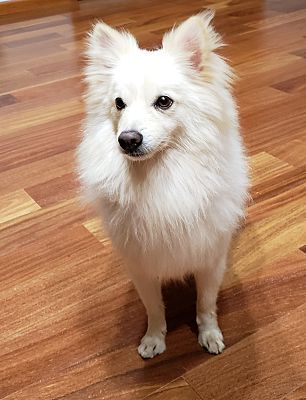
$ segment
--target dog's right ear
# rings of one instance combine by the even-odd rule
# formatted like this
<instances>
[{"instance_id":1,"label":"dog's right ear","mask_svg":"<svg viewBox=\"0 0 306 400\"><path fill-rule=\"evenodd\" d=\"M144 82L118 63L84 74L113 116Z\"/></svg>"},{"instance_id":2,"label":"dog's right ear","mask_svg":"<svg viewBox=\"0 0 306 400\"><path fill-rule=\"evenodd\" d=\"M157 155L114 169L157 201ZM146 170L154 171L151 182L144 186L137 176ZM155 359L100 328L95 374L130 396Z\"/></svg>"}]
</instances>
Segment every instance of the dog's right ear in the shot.
<instances>
[{"instance_id":1,"label":"dog's right ear","mask_svg":"<svg viewBox=\"0 0 306 400\"><path fill-rule=\"evenodd\" d=\"M186 20L177 27L173 28L172 30L164 35L163 42L163 49L177 57L185 59L189 64L193 68L200 72L211 52L223 45L222 44L221 37L215 31L211 24L214 14L212 11L206 11L191 17Z\"/></svg>"},{"instance_id":2,"label":"dog's right ear","mask_svg":"<svg viewBox=\"0 0 306 400\"><path fill-rule=\"evenodd\" d=\"M129 33L124 31L120 32L114 29L102 22L97 22L94 26L88 37L88 45L86 55L89 61L89 64L101 68L101 72L106 72L112 68L118 61L119 57L138 47L135 38Z\"/></svg>"}]
</instances>

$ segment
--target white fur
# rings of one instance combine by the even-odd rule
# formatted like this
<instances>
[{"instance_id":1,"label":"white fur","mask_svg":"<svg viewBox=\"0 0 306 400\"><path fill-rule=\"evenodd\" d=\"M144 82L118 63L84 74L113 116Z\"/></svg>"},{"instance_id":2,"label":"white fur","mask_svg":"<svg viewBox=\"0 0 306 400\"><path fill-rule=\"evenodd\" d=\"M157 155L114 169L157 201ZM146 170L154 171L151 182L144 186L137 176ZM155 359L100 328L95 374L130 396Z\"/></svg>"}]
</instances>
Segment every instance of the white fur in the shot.
<instances>
[{"instance_id":1,"label":"white fur","mask_svg":"<svg viewBox=\"0 0 306 400\"><path fill-rule=\"evenodd\" d=\"M221 45L220 38L211 25L212 13L202 13L189 19L165 35L162 48L154 51L141 50L133 36L115 30L103 23L97 23L89 37L88 53L88 65L85 72L88 89L86 98L87 116L84 126L84 136L78 150L79 176L89 200L94 203L114 244L126 261L130 274L148 313L148 330L138 349L142 357L151 357L164 351L166 326L160 286L161 282L168 279L180 279L190 273L195 274L198 293L197 321L199 328L199 343L213 353L221 352L224 346L222 334L217 324L216 311L216 297L223 277L230 240L244 214L244 209L247 192L247 168L240 137L236 106L230 91L231 70L224 60L213 51ZM135 159L123 154L118 143L118 137L123 130L138 130L142 135L146 156ZM152 105L157 97L165 94L174 100L172 107L165 111L158 110ZM119 112L115 106L115 97L121 97L128 106Z\"/></svg>"}]
</instances>

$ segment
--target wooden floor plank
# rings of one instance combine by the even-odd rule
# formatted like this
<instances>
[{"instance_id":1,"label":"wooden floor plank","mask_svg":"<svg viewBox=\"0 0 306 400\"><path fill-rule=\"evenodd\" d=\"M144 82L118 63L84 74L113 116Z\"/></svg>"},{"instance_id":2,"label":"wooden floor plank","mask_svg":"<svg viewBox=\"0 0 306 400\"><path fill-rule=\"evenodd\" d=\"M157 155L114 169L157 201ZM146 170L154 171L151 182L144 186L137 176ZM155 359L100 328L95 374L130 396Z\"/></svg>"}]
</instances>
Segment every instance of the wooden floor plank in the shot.
<instances>
[{"instance_id":1,"label":"wooden floor plank","mask_svg":"<svg viewBox=\"0 0 306 400\"><path fill-rule=\"evenodd\" d=\"M165 399L170 400L199 400L201 399L191 387L187 383L183 378L178 378L177 380L173 381L152 394L145 398L151 400L161 400Z\"/></svg>"},{"instance_id":2,"label":"wooden floor plank","mask_svg":"<svg viewBox=\"0 0 306 400\"><path fill-rule=\"evenodd\" d=\"M301 139L294 140L290 140L285 144L275 147L270 150L270 154L271 154L288 163L296 167L305 166L306 142Z\"/></svg>"},{"instance_id":3,"label":"wooden floor plank","mask_svg":"<svg viewBox=\"0 0 306 400\"><path fill-rule=\"evenodd\" d=\"M249 162L250 174L252 182L252 187L266 181L274 177L278 178L282 174L295 168L284 161L276 157L274 157L270 154L265 152L260 152L255 155L249 158Z\"/></svg>"},{"instance_id":4,"label":"wooden floor plank","mask_svg":"<svg viewBox=\"0 0 306 400\"><path fill-rule=\"evenodd\" d=\"M208 400L212 399L217 400L239 397L239 399L258 400L282 399L285 395L305 383L306 345L304 339L304 323L306 316L306 303L295 310L242 341L228 350L228 352L211 360L205 364L185 374L184 377L191 386L204 398Z\"/></svg>"},{"instance_id":5,"label":"wooden floor plank","mask_svg":"<svg viewBox=\"0 0 306 400\"><path fill-rule=\"evenodd\" d=\"M285 396L283 400L304 400L306 397L306 384L305 384L300 387L292 391L292 392Z\"/></svg>"},{"instance_id":6,"label":"wooden floor plank","mask_svg":"<svg viewBox=\"0 0 306 400\"><path fill-rule=\"evenodd\" d=\"M35 211L41 208L39 206L24 190L20 190L13 192L9 193L0 197L0 225L6 222Z\"/></svg>"}]
</instances>

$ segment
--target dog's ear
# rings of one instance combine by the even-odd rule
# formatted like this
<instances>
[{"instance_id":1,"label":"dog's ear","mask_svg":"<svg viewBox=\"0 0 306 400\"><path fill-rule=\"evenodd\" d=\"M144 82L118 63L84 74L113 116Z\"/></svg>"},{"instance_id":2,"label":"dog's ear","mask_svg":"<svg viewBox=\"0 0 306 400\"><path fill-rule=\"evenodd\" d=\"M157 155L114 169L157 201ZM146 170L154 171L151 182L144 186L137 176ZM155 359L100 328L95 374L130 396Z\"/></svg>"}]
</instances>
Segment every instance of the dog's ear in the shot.
<instances>
[{"instance_id":1,"label":"dog's ear","mask_svg":"<svg viewBox=\"0 0 306 400\"><path fill-rule=\"evenodd\" d=\"M206 59L210 53L222 45L221 36L217 33L216 33L211 24L214 14L212 11L207 11L191 17L185 21L180 25L164 35L163 42L163 48L165 51L173 53L174 55L183 57L183 59L187 59L188 63L195 69L200 71Z\"/></svg>"},{"instance_id":2,"label":"dog's ear","mask_svg":"<svg viewBox=\"0 0 306 400\"><path fill-rule=\"evenodd\" d=\"M134 37L129 33L125 31L120 32L114 29L102 22L97 22L94 26L92 30L89 34L87 44L88 44L86 54L90 64L95 64L101 68L110 69L115 65L120 56L125 54L133 49L137 48L137 43Z\"/></svg>"}]
</instances>

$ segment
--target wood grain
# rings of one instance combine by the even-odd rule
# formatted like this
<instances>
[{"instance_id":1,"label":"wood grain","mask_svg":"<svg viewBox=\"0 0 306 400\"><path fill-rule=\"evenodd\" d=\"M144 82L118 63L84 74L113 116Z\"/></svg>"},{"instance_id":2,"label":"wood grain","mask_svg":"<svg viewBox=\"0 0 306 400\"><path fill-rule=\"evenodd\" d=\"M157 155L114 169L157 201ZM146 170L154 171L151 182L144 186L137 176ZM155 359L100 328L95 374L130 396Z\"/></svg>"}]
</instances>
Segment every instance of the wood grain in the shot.
<instances>
[{"instance_id":1,"label":"wood grain","mask_svg":"<svg viewBox=\"0 0 306 400\"><path fill-rule=\"evenodd\" d=\"M0 75L0 341L0 399L11 400L147 399L239 399L300 400L306 398L305 334L306 240L306 159L305 134L306 0L248 0L244 1L176 0L145 0L57 0L53 2L15 1L0 4L0 30L1 52ZM168 323L167 352L153 360L145 361L138 357L136 349L146 324L144 309L119 258L98 219L81 203L76 179L74 156L84 112L81 96L83 89L81 69L85 35L95 18L132 31L144 47L154 47L160 43L163 33L175 23L206 7L216 8L215 25L229 45L220 52L230 60L238 75L235 91L240 110L243 139L246 144L252 182L251 195L246 221L233 242L228 269L218 301L220 320L227 348L222 356L214 357L204 352L197 343L195 317L195 289L193 280L166 286L164 290Z\"/></svg>"},{"instance_id":2,"label":"wood grain","mask_svg":"<svg viewBox=\"0 0 306 400\"><path fill-rule=\"evenodd\" d=\"M77 0L54 0L51 2L46 3L39 0L7 0L0 4L0 22L4 23L18 21L22 21L27 18L31 19L36 16L41 16L46 15L55 14L59 12L66 12L78 9Z\"/></svg>"},{"instance_id":3,"label":"wood grain","mask_svg":"<svg viewBox=\"0 0 306 400\"><path fill-rule=\"evenodd\" d=\"M19 190L14 192L9 193L0 197L0 208L1 212L0 217L0 225L8 221L12 220L16 218L30 213L40 209L39 205L23 190Z\"/></svg>"},{"instance_id":4,"label":"wood grain","mask_svg":"<svg viewBox=\"0 0 306 400\"><path fill-rule=\"evenodd\" d=\"M305 384L300 387L294 390L286 396L285 396L283 400L305 400L306 396L306 384Z\"/></svg>"},{"instance_id":5,"label":"wood grain","mask_svg":"<svg viewBox=\"0 0 306 400\"><path fill-rule=\"evenodd\" d=\"M183 378L179 378L171 382L157 391L150 395L145 398L151 400L160 400L164 399L173 400L197 400L201 399L191 387L187 383Z\"/></svg>"},{"instance_id":6,"label":"wood grain","mask_svg":"<svg viewBox=\"0 0 306 400\"><path fill-rule=\"evenodd\" d=\"M0 107L2 107L16 103L17 100L13 95L9 94L5 94L0 96Z\"/></svg>"},{"instance_id":7,"label":"wood grain","mask_svg":"<svg viewBox=\"0 0 306 400\"><path fill-rule=\"evenodd\" d=\"M284 395L299 387L305 382L306 352L306 343L302 340L304 328L303 324L306 316L306 305L304 304L292 312L260 330L239 343L220 356L210 360L203 369L201 365L183 376L191 386L199 393L202 398L215 400L239 397L239 399L256 400L260 398L264 400L275 399L282 399ZM205 372L209 370L209 375Z\"/></svg>"}]
</instances>

